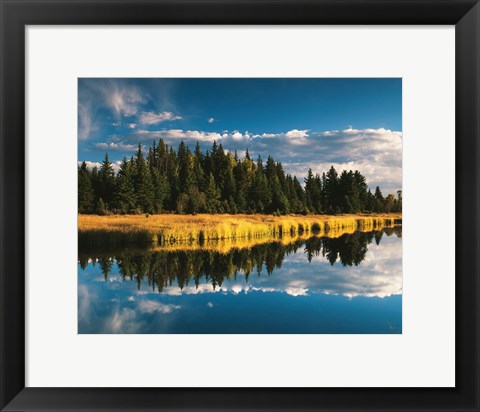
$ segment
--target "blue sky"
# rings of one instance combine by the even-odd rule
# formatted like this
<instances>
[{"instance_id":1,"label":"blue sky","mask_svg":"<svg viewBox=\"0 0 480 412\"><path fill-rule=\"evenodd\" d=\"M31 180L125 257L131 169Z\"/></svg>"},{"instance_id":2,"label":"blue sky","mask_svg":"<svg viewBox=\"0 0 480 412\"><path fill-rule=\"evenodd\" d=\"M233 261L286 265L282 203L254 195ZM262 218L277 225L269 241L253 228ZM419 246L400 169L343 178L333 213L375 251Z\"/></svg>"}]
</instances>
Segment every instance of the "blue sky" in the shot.
<instances>
[{"instance_id":1,"label":"blue sky","mask_svg":"<svg viewBox=\"0 0 480 412\"><path fill-rule=\"evenodd\" d=\"M215 140L228 150L236 150L242 155L247 147L252 155L266 158L269 154L283 163L287 171L302 178L310 166L316 172L326 171L333 163L338 169L357 169L366 175L370 187L379 185L386 194L401 189L402 145L402 80L397 78L370 79L311 78L307 79L99 79L78 79L78 126L79 160L94 165L101 161L107 151L112 162L118 162L125 156L131 156L139 143L147 146L160 138L176 148L182 139L193 148L198 140L204 150Z\"/></svg>"}]
</instances>

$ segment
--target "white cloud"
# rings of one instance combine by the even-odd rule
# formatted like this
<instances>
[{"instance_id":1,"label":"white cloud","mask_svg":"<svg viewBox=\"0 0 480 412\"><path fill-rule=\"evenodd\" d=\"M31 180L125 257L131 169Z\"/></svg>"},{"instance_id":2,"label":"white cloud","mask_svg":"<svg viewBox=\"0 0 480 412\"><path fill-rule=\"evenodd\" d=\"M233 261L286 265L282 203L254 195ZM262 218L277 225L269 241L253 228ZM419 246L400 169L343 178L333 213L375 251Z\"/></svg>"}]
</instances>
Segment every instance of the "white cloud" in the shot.
<instances>
[{"instance_id":1,"label":"white cloud","mask_svg":"<svg viewBox=\"0 0 480 412\"><path fill-rule=\"evenodd\" d=\"M269 139L273 139L278 138L285 139L285 143L290 144L298 145L299 144L303 144L307 143L308 134L308 130L303 130L293 129L284 133L268 133L258 134L253 136L254 138Z\"/></svg>"},{"instance_id":2,"label":"white cloud","mask_svg":"<svg viewBox=\"0 0 480 412\"><path fill-rule=\"evenodd\" d=\"M207 122L211 124L212 123L216 120L212 117L211 117L207 119Z\"/></svg>"},{"instance_id":3,"label":"white cloud","mask_svg":"<svg viewBox=\"0 0 480 412\"><path fill-rule=\"evenodd\" d=\"M305 280L299 279L295 279L297 280L292 280L286 285L285 290L286 293L292 296L305 296L307 295L308 287L309 282Z\"/></svg>"},{"instance_id":4,"label":"white cloud","mask_svg":"<svg viewBox=\"0 0 480 412\"><path fill-rule=\"evenodd\" d=\"M98 142L93 145L93 146L98 149L108 151L132 151L137 149L137 146L132 144L119 143L109 142L111 143L102 142Z\"/></svg>"},{"instance_id":5,"label":"white cloud","mask_svg":"<svg viewBox=\"0 0 480 412\"><path fill-rule=\"evenodd\" d=\"M236 131L231 135L232 139L237 140L242 140L244 137L240 132Z\"/></svg>"},{"instance_id":6,"label":"white cloud","mask_svg":"<svg viewBox=\"0 0 480 412\"><path fill-rule=\"evenodd\" d=\"M85 161L88 170L94 169L93 168L95 167L100 168L101 164L102 163L97 162L87 161L89 160ZM81 161L79 161L77 162L79 167L81 166L83 162Z\"/></svg>"},{"instance_id":7,"label":"white cloud","mask_svg":"<svg viewBox=\"0 0 480 412\"><path fill-rule=\"evenodd\" d=\"M190 130L174 129L170 129L166 130L151 131L147 130L138 130L137 135L141 140L150 139L157 139L161 138L165 140L168 144L173 144L177 145L181 140L194 142L198 141L202 142L212 142L215 140L219 141L222 137L220 134L214 132L194 131Z\"/></svg>"},{"instance_id":8,"label":"white cloud","mask_svg":"<svg viewBox=\"0 0 480 412\"><path fill-rule=\"evenodd\" d=\"M138 309L143 313L149 313L149 314L157 312L159 313L166 314L172 313L172 312L181 308L181 306L179 305L168 304L164 304L158 301L152 300L141 300L138 304Z\"/></svg>"},{"instance_id":9,"label":"white cloud","mask_svg":"<svg viewBox=\"0 0 480 412\"><path fill-rule=\"evenodd\" d=\"M297 287L287 287L285 290L285 291L288 295L295 296L307 296L307 293L308 289Z\"/></svg>"},{"instance_id":10,"label":"white cloud","mask_svg":"<svg viewBox=\"0 0 480 412\"><path fill-rule=\"evenodd\" d=\"M121 308L117 306L112 314L111 318L107 319L105 327L107 333L112 333L116 334L121 333L135 333L142 329L143 325L138 320L135 311L129 308Z\"/></svg>"},{"instance_id":11,"label":"white cloud","mask_svg":"<svg viewBox=\"0 0 480 412\"><path fill-rule=\"evenodd\" d=\"M92 130L96 129L93 123L90 113L90 108L85 104L79 103L78 108L78 138L81 140L89 139L88 138Z\"/></svg>"},{"instance_id":12,"label":"white cloud","mask_svg":"<svg viewBox=\"0 0 480 412\"><path fill-rule=\"evenodd\" d=\"M238 294L244 290L244 288L243 286L238 284L234 284L231 288L232 293L237 294Z\"/></svg>"},{"instance_id":13,"label":"white cloud","mask_svg":"<svg viewBox=\"0 0 480 412\"><path fill-rule=\"evenodd\" d=\"M134 115L137 113L139 104L143 104L147 102L139 90L133 87L121 86L117 83L107 83L104 87L99 89L105 94L107 103L113 110L117 117L117 118L122 116L129 117Z\"/></svg>"},{"instance_id":14,"label":"white cloud","mask_svg":"<svg viewBox=\"0 0 480 412\"><path fill-rule=\"evenodd\" d=\"M85 319L88 319L92 302L97 298L96 294L92 296L93 292L85 285L81 284L78 287L78 314L79 322Z\"/></svg>"},{"instance_id":15,"label":"white cloud","mask_svg":"<svg viewBox=\"0 0 480 412\"><path fill-rule=\"evenodd\" d=\"M179 115L175 115L171 112L164 112L156 113L151 111L149 112L142 112L138 118L139 122L144 125L152 125L162 123L160 122L179 120L183 118Z\"/></svg>"},{"instance_id":16,"label":"white cloud","mask_svg":"<svg viewBox=\"0 0 480 412\"><path fill-rule=\"evenodd\" d=\"M88 170L92 170L95 166L98 170L101 166L101 164L100 162L96 162L88 161L89 160L85 161ZM112 165L114 172L115 173L117 173L120 168L121 162L120 160L113 162ZM82 162L83 161L78 161L77 163L79 167L81 166Z\"/></svg>"},{"instance_id":17,"label":"white cloud","mask_svg":"<svg viewBox=\"0 0 480 412\"><path fill-rule=\"evenodd\" d=\"M136 128L136 124L134 123L129 123L128 127L132 129L135 129Z\"/></svg>"},{"instance_id":18,"label":"white cloud","mask_svg":"<svg viewBox=\"0 0 480 412\"><path fill-rule=\"evenodd\" d=\"M300 130L295 129L288 131L285 135L287 138L292 139L292 141L304 141L308 136L308 130Z\"/></svg>"}]
</instances>

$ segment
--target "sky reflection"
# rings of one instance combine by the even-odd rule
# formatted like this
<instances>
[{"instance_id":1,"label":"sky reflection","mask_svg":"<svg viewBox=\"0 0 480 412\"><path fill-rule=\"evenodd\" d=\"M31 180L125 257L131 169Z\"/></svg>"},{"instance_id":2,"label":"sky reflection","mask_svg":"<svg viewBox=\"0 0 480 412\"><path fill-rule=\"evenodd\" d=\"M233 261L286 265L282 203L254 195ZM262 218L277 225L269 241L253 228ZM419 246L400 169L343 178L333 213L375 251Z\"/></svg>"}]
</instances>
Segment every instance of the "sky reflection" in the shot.
<instances>
[{"instance_id":1,"label":"sky reflection","mask_svg":"<svg viewBox=\"0 0 480 412\"><path fill-rule=\"evenodd\" d=\"M161 255L145 254L139 257L102 258L104 263L90 261L79 266L79 282L78 309L79 333L401 333L402 281L402 253L401 230L388 236L360 235L345 235L335 241L308 247L303 243L289 247L274 245L251 251L246 254L226 257L191 252L173 260L173 254ZM220 276L210 270L208 259L222 259L226 272ZM135 261L135 276L126 276L125 268L128 258ZM175 263L175 276L169 276L163 262ZM154 278L167 277L166 283L159 287ZM195 278L195 268L208 275ZM110 270L105 275L105 264ZM332 256L338 254L334 264Z\"/></svg>"}]
</instances>

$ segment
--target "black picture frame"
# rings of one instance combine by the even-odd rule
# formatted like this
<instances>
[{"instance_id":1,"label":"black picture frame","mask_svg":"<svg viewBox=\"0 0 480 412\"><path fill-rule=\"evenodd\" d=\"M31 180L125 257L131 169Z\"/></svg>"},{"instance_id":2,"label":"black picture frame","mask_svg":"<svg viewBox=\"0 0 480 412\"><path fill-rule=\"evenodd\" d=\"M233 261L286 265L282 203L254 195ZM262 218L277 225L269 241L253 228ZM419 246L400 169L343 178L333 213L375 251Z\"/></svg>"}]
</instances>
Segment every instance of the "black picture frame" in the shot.
<instances>
[{"instance_id":1,"label":"black picture frame","mask_svg":"<svg viewBox=\"0 0 480 412\"><path fill-rule=\"evenodd\" d=\"M55 0L0 0L1 26L1 48L0 229L0 288L1 292L0 409L4 411L177 410L257 410L428 411L479 411L479 285L479 240L480 42L480 6L478 0L299 0L245 1L185 0L98 0L59 1ZM455 25L456 109L456 232L455 246L456 283L456 388L148 388L25 388L25 89L25 25L119 25L180 24L271 24L412 25Z\"/></svg>"}]
</instances>

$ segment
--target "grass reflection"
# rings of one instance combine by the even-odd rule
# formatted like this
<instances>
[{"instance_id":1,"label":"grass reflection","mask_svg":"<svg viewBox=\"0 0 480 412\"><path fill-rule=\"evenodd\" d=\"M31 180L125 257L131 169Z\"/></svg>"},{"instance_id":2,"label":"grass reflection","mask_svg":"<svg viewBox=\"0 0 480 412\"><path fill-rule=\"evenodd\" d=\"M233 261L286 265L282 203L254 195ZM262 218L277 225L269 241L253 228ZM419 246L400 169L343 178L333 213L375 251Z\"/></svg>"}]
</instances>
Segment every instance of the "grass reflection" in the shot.
<instances>
[{"instance_id":1,"label":"grass reflection","mask_svg":"<svg viewBox=\"0 0 480 412\"><path fill-rule=\"evenodd\" d=\"M120 251L106 250L102 253L85 250L79 252L79 264L83 270L88 263L99 264L106 281L116 260L122 280L136 281L139 289L145 280L151 289L161 292L165 288L176 284L181 289L194 283L197 288L204 281L211 284L214 290L228 280L235 279L239 273L244 274L247 282L251 274L259 274L265 270L268 275L272 274L276 268L280 268L286 256L303 249L307 260L310 261L315 257L325 258L331 265L338 263L344 266L358 266L365 259L369 244L373 242L379 244L383 236L395 235L401 238L402 230L401 225L376 231L344 233L331 237L307 236L306 234L284 237L274 241L263 241L256 239L249 242L231 240L211 242L205 242L202 246L196 243L168 245L142 248L124 249Z\"/></svg>"}]
</instances>

